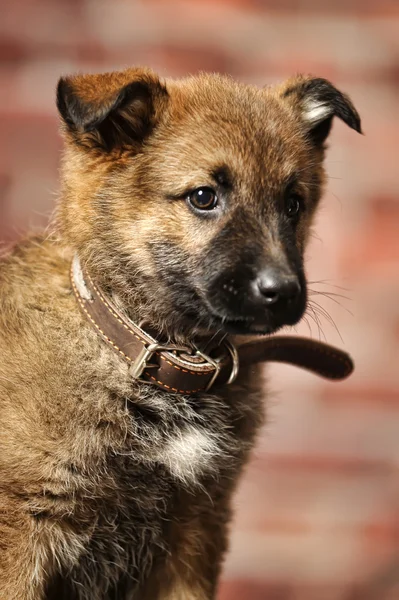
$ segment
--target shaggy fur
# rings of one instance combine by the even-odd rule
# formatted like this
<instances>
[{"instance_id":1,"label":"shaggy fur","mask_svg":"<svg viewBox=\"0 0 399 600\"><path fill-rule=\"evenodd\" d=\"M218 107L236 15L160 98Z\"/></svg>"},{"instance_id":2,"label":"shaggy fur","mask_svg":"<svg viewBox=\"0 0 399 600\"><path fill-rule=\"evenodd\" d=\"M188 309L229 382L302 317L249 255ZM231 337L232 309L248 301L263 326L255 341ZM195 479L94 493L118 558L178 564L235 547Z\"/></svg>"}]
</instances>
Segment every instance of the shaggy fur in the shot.
<instances>
[{"instance_id":1,"label":"shaggy fur","mask_svg":"<svg viewBox=\"0 0 399 600\"><path fill-rule=\"evenodd\" d=\"M359 132L361 122L349 99L324 80L297 76L281 86L259 90L213 74L163 83L150 70L131 69L118 73L69 77L59 81L57 100L66 144L62 170L62 189L53 236L23 240L0 264L0 599L6 600L213 600L226 544L232 494L264 417L260 377L254 369L241 371L235 384L190 397L171 394L131 379L127 365L105 345L79 311L68 277L74 253L125 315L157 332L158 337L182 342L221 331L248 333L272 332L284 324L298 321L306 305L306 285L302 260L311 222L322 191L324 143L335 115ZM295 307L273 312L251 304L248 292L253 276L268 264L295 274L302 287ZM202 185L214 188L220 201L216 210L200 213L188 205L191 192ZM289 220L284 204L294 195L301 200L301 213Z\"/></svg>"}]
</instances>

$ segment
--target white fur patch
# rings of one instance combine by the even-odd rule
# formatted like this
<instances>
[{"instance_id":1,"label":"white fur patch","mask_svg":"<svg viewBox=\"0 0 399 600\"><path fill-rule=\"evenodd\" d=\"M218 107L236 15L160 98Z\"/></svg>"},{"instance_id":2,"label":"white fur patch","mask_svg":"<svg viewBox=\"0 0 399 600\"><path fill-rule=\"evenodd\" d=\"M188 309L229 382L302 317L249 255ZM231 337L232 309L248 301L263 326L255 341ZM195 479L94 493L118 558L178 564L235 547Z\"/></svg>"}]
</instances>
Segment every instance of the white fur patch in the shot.
<instances>
[{"instance_id":1,"label":"white fur patch","mask_svg":"<svg viewBox=\"0 0 399 600\"><path fill-rule=\"evenodd\" d=\"M72 271L73 269L73 276L74 282L77 288L80 295L84 300L91 301L92 297L89 291L86 286L83 276L79 258L76 254L73 260Z\"/></svg>"},{"instance_id":2,"label":"white fur patch","mask_svg":"<svg viewBox=\"0 0 399 600\"><path fill-rule=\"evenodd\" d=\"M332 111L330 106L317 101L312 100L308 100L305 105L304 110L304 119L309 122L313 125L318 123L322 121L331 115Z\"/></svg>"},{"instance_id":3,"label":"white fur patch","mask_svg":"<svg viewBox=\"0 0 399 600\"><path fill-rule=\"evenodd\" d=\"M220 452L218 445L213 436L193 427L184 430L169 441L162 451L162 460L172 474L179 479L185 481L189 480L192 481L202 472L207 469L212 469L212 461Z\"/></svg>"}]
</instances>

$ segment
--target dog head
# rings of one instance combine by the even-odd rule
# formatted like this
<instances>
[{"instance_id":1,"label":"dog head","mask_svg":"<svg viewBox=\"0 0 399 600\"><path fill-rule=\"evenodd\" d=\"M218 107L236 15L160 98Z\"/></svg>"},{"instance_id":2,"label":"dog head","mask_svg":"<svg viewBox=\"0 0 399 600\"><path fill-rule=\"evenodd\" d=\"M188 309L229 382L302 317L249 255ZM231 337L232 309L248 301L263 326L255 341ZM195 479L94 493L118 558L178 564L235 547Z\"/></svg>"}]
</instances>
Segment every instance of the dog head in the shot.
<instances>
[{"instance_id":1,"label":"dog head","mask_svg":"<svg viewBox=\"0 0 399 600\"><path fill-rule=\"evenodd\" d=\"M323 165L325 142L335 116L360 133L360 117L349 99L325 79L298 76L279 86L261 89L237 83L226 77L205 74L180 81L162 81L147 69L129 69L122 72L61 78L56 96L66 142L63 170L64 192L59 211L60 223L66 238L101 283L136 320L145 321L172 338L220 330L235 333L270 333L282 326L296 324L307 306L303 256L312 220L323 189L324 178Z\"/></svg>"}]
</instances>

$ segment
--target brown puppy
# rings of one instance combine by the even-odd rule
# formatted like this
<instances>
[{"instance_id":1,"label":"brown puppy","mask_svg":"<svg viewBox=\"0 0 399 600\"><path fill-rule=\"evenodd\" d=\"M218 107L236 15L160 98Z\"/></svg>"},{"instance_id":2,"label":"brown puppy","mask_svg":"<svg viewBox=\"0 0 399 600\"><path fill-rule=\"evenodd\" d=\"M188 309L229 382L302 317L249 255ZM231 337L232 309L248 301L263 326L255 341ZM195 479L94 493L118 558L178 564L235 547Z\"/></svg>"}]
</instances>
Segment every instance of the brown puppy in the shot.
<instances>
[{"instance_id":1,"label":"brown puppy","mask_svg":"<svg viewBox=\"0 0 399 600\"><path fill-rule=\"evenodd\" d=\"M303 254L312 220L322 191L324 144L335 115L360 132L360 118L348 98L323 79L297 77L278 87L258 89L213 74L163 83L150 70L130 69L122 72L64 78L59 82L57 99L66 143L62 173L62 190L54 236L23 241L0 263L0 600L211 600L214 596L226 543L232 493L264 416L260 380L242 368L234 384L195 394L172 393L132 378L127 362L105 342L80 311L68 275L74 254L123 315L156 334L157 339L186 344L218 334L271 333L300 319L306 307L306 284L303 267Z\"/></svg>"}]
</instances>

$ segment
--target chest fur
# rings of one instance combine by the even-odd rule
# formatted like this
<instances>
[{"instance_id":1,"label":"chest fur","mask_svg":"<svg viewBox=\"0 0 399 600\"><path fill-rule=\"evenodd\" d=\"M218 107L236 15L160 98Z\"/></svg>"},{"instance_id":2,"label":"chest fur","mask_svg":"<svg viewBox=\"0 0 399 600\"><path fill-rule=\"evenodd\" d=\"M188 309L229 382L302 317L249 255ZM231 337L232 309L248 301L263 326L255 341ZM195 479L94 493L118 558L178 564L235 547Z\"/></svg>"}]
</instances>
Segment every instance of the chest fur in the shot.
<instances>
[{"instance_id":1,"label":"chest fur","mask_svg":"<svg viewBox=\"0 0 399 600\"><path fill-rule=\"evenodd\" d=\"M76 531L87 534L78 560L71 573L60 587L65 590L71 585L70 597L85 599L84 588L78 592L71 582L89 580L91 593L98 588L98 597L103 598L104 585L109 587L109 598L135 598L142 582L148 579L153 570L166 562L168 556L175 556L180 548L190 544L187 552L193 556L204 556L206 541L228 518L230 499L236 481L262 419L261 398L254 390L248 390L245 395L242 383L229 390L229 396L211 395L195 398L173 397L146 385L143 394L129 399L114 398L108 400L118 404L119 410L113 410L114 422L101 423L100 429L108 447L97 470L85 468L75 476L81 479L75 498L74 517ZM54 599L60 593L55 580ZM212 527L212 533L207 532L207 527Z\"/></svg>"}]
</instances>

